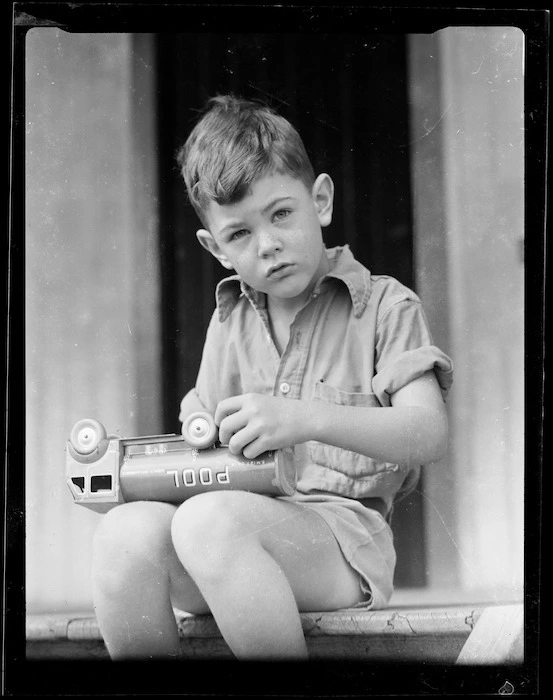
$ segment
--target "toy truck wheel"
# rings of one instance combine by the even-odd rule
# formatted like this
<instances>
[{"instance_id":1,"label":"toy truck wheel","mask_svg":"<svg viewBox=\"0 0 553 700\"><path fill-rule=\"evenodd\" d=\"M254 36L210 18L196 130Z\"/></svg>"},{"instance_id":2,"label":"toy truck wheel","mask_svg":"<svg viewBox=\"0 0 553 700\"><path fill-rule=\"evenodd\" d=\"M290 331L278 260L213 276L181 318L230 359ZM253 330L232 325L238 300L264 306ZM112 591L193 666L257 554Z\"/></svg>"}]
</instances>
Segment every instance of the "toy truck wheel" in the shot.
<instances>
[{"instance_id":1,"label":"toy truck wheel","mask_svg":"<svg viewBox=\"0 0 553 700\"><path fill-rule=\"evenodd\" d=\"M76 452L82 455L86 455L90 454L97 449L102 440L107 438L105 429L98 421L91 419L83 419L76 423L72 430L69 438L72 445Z\"/></svg>"},{"instance_id":2,"label":"toy truck wheel","mask_svg":"<svg viewBox=\"0 0 553 700\"><path fill-rule=\"evenodd\" d=\"M217 427L211 415L203 412L197 412L190 415L184 422L182 428L182 434L187 443L196 448L201 449L209 447L213 445L217 437Z\"/></svg>"}]
</instances>

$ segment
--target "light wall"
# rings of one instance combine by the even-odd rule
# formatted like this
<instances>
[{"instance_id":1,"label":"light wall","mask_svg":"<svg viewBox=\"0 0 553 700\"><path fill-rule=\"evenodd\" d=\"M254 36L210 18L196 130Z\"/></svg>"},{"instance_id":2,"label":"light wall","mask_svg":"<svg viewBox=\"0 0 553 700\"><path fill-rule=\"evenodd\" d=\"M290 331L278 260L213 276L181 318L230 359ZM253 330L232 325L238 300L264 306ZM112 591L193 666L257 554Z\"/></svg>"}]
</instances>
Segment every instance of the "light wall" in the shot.
<instances>
[{"instance_id":1,"label":"light wall","mask_svg":"<svg viewBox=\"0 0 553 700\"><path fill-rule=\"evenodd\" d=\"M155 163L151 152L154 124L149 101L135 122L141 99L152 89L153 65L147 61L136 65L133 41L142 43L141 57L148 57L147 38L123 34L70 34L54 28L33 28L26 37L26 197L25 201L26 287L26 582L28 611L91 608L90 574L91 536L100 515L74 504L64 478L65 443L75 422L86 417L97 418L109 432L132 435L161 432L159 402L159 289L157 247Z\"/></svg>"},{"instance_id":2,"label":"light wall","mask_svg":"<svg viewBox=\"0 0 553 700\"><path fill-rule=\"evenodd\" d=\"M454 383L448 403L451 429L451 446L449 458L425 471L426 522L431 586L456 585L488 598L520 596L523 583L524 523L524 212L524 103L523 80L524 34L516 27L451 27L429 35L411 35L409 42L410 96L412 107L411 138L417 286L438 341L452 356L455 368Z\"/></svg>"}]
</instances>

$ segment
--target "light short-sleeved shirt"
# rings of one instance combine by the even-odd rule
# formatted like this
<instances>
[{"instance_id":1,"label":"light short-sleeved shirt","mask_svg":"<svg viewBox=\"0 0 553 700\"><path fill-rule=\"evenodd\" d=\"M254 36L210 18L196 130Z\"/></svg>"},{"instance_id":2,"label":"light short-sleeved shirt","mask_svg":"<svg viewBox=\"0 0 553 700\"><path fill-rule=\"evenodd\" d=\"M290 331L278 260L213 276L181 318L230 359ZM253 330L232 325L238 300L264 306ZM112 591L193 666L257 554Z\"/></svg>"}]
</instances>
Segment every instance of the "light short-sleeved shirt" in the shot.
<instances>
[{"instance_id":1,"label":"light short-sleeved shirt","mask_svg":"<svg viewBox=\"0 0 553 700\"><path fill-rule=\"evenodd\" d=\"M253 290L236 275L223 279L216 288L217 306L210 322L194 391L206 410L214 414L218 402L228 397L252 392L296 399L324 401L347 406L370 407L389 407L391 395L429 370L435 371L444 399L452 381L452 362L446 354L434 345L420 299L415 293L390 276L374 275L355 259L347 245L326 250L331 266L330 271L317 282L308 302L298 313L291 327L288 345L280 356L271 334L265 294ZM381 498L389 511L395 500L414 488L422 465L410 466L392 464L319 442L310 441L293 448L298 473L297 490L299 494L334 494L356 499Z\"/></svg>"}]
</instances>

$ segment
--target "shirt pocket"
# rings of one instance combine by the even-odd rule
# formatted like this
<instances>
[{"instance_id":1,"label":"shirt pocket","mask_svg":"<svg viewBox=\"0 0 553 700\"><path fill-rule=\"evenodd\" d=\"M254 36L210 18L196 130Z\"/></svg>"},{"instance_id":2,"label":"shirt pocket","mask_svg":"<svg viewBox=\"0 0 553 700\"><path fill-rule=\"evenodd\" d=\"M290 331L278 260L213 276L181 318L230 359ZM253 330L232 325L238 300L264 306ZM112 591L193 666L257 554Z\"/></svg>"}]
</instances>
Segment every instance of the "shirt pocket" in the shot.
<instances>
[{"instance_id":1,"label":"shirt pocket","mask_svg":"<svg viewBox=\"0 0 553 700\"><path fill-rule=\"evenodd\" d=\"M314 463L343 473L349 476L359 478L373 475L383 472L397 472L399 469L398 465L378 461L364 455L337 447L314 441L310 441L308 445L310 458ZM323 382L317 382L314 387L313 399L325 401L338 405L360 407L382 407L375 393L351 392L336 388Z\"/></svg>"}]
</instances>

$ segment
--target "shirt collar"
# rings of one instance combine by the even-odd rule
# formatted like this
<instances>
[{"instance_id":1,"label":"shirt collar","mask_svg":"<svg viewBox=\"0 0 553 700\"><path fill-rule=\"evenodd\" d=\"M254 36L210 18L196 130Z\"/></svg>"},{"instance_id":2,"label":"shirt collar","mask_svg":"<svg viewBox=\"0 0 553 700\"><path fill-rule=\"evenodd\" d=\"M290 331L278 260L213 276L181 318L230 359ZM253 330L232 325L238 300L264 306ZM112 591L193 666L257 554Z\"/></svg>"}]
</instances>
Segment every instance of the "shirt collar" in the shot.
<instances>
[{"instance_id":1,"label":"shirt collar","mask_svg":"<svg viewBox=\"0 0 553 700\"><path fill-rule=\"evenodd\" d=\"M359 317L364 311L370 295L371 285L371 276L369 270L355 259L348 245L326 249L327 256L331 264L331 270L319 280L315 286L314 293L318 293L330 279L337 279L345 284L350 294L352 301L354 316ZM237 275L232 275L220 281L216 289L216 301L220 322L224 322L228 317L242 296L246 297L255 308L266 308L266 296L250 287Z\"/></svg>"}]
</instances>

